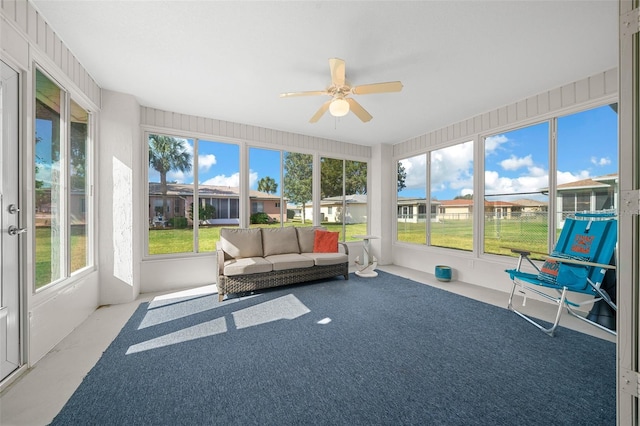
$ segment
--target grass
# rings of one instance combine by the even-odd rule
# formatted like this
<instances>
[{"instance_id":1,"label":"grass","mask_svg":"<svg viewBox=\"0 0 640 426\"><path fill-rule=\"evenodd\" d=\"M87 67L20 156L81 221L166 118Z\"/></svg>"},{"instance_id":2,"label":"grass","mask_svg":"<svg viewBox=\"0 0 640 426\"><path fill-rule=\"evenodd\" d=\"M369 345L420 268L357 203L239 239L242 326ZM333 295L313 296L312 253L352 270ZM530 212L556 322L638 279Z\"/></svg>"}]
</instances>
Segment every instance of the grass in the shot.
<instances>
[{"instance_id":1,"label":"grass","mask_svg":"<svg viewBox=\"0 0 640 426\"><path fill-rule=\"evenodd\" d=\"M37 226L35 233L35 280L36 290L60 278L59 276L52 276L52 258L53 248L51 243L51 239L52 228L47 226ZM80 269L87 265L87 242L85 226L75 225L71 227L70 243L71 249L71 255L70 264L72 272ZM65 255L61 253L60 257L64 259Z\"/></svg>"},{"instance_id":2,"label":"grass","mask_svg":"<svg viewBox=\"0 0 640 426\"><path fill-rule=\"evenodd\" d=\"M515 220L502 219L497 221L487 220L485 224L484 253L516 256L508 249L511 247L529 250L534 252L547 253L547 221L539 219L533 220L519 219ZM435 246L469 251L473 251L473 228L471 220L451 220L431 223L431 245ZM406 223L398 223L398 240L416 244L426 244L426 223ZM542 259L541 255L532 257Z\"/></svg>"},{"instance_id":3,"label":"grass","mask_svg":"<svg viewBox=\"0 0 640 426\"><path fill-rule=\"evenodd\" d=\"M547 253L547 224L545 220L511 220L503 219L497 221L491 220L485 221L485 253L515 256L507 247L514 247L542 253ZM432 222L431 227L431 245L434 246L469 251L473 250L473 229L471 220L450 220L442 222ZM149 255L184 253L193 253L194 233L192 229L153 228L149 230ZM36 290L60 277L52 277L51 262L51 227L36 227L36 277ZM73 226L71 234L71 272L86 266L86 234L83 226ZM398 241L419 244L426 244L426 223L402 223L398 222ZM220 227L216 226L199 227L199 252L213 252L220 237ZM367 233L367 224L346 224L346 241L360 241L353 235L363 235ZM342 223L322 223L328 230L342 233ZM284 226L300 226L301 222L290 222ZM279 227L279 224L253 226L272 227ZM535 254L533 258L543 259Z\"/></svg>"}]
</instances>

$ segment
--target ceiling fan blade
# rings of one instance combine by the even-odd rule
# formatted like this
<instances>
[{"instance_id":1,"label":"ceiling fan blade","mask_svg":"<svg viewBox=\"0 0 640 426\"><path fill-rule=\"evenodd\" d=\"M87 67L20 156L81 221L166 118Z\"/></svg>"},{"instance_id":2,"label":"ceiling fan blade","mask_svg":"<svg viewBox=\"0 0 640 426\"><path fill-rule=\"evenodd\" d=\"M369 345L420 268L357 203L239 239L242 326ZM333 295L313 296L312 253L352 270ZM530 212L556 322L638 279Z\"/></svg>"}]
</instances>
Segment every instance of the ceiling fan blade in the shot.
<instances>
[{"instance_id":1,"label":"ceiling fan blade","mask_svg":"<svg viewBox=\"0 0 640 426\"><path fill-rule=\"evenodd\" d=\"M328 95L328 91L305 91L303 92L295 92L281 93L280 96L282 98L288 97L305 96L327 95Z\"/></svg>"},{"instance_id":2,"label":"ceiling fan blade","mask_svg":"<svg viewBox=\"0 0 640 426\"><path fill-rule=\"evenodd\" d=\"M402 90L403 86L400 81L390 82L378 83L356 86L351 89L351 93L360 95L363 94L386 93L391 92L398 92Z\"/></svg>"},{"instance_id":3,"label":"ceiling fan blade","mask_svg":"<svg viewBox=\"0 0 640 426\"><path fill-rule=\"evenodd\" d=\"M331 77L332 84L339 87L345 85L345 64L344 60L337 58L329 58Z\"/></svg>"},{"instance_id":4,"label":"ceiling fan blade","mask_svg":"<svg viewBox=\"0 0 640 426\"><path fill-rule=\"evenodd\" d=\"M314 123L318 121L322 116L329 108L331 101L331 100L324 102L323 104L313 116L309 121L310 123Z\"/></svg>"},{"instance_id":5,"label":"ceiling fan blade","mask_svg":"<svg viewBox=\"0 0 640 426\"><path fill-rule=\"evenodd\" d=\"M371 121L372 117L358 102L351 98L344 98L349 103L350 109L362 122L366 122Z\"/></svg>"}]
</instances>

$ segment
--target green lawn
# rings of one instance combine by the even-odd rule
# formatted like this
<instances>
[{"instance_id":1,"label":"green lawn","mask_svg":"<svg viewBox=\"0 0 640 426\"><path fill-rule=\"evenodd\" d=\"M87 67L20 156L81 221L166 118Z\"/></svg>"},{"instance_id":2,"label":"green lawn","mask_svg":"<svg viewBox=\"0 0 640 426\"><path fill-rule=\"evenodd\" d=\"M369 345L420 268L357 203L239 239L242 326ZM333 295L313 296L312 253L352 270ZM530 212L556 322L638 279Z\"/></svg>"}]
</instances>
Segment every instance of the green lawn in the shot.
<instances>
[{"instance_id":1,"label":"green lawn","mask_svg":"<svg viewBox=\"0 0 640 426\"><path fill-rule=\"evenodd\" d=\"M60 277L52 277L51 262L52 264L51 228L47 226L36 226L35 259L35 284L37 289L59 278ZM84 226L75 225L71 227L71 271L75 271L86 266L86 232Z\"/></svg>"},{"instance_id":2,"label":"green lawn","mask_svg":"<svg viewBox=\"0 0 640 426\"><path fill-rule=\"evenodd\" d=\"M547 253L547 225L546 220L502 219L497 221L489 220L485 221L485 242L484 253L516 256L507 248L512 247L543 253ZM436 246L471 251L473 247L473 229L471 220L451 220L431 223L431 245ZM426 223L410 223L398 223L398 240L400 241L418 244L426 244Z\"/></svg>"},{"instance_id":3,"label":"green lawn","mask_svg":"<svg viewBox=\"0 0 640 426\"><path fill-rule=\"evenodd\" d=\"M514 256L507 247L515 247L542 253L547 253L547 222L540 220L513 220L504 219L497 221L485 221L485 245L484 252L488 253ZM452 220L432 223L431 245L468 251L472 251L473 237L471 220ZM193 252L193 229L154 228L149 230L149 253L153 255L158 254L187 253ZM36 227L36 289L52 282L51 269L51 227ZM86 235L83 227L74 227L71 236L71 270L75 271L86 265ZM419 244L425 244L426 223L398 223L398 241ZM199 233L199 252L214 252L219 238L221 226L201 227ZM362 235L367 233L367 224L346 224L347 241L360 241L353 235ZM329 231L342 232L342 225L334 223L323 223ZM279 223L271 225L254 225L265 227L280 227ZM285 226L300 226L300 222L292 222Z\"/></svg>"}]
</instances>

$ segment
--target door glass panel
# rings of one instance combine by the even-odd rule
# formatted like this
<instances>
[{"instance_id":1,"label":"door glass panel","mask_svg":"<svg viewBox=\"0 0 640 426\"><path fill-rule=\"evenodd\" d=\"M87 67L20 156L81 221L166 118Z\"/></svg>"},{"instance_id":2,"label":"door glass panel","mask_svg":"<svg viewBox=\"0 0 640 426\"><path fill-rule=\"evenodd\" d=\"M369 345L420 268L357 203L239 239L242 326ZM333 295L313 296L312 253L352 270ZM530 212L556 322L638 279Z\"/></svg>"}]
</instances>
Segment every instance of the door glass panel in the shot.
<instances>
[{"instance_id":1,"label":"door glass panel","mask_svg":"<svg viewBox=\"0 0 640 426\"><path fill-rule=\"evenodd\" d=\"M37 289L61 278L64 272L63 230L62 215L63 211L62 194L63 187L61 164L61 105L63 105L63 91L40 71L36 69L35 130L35 227L35 284Z\"/></svg>"},{"instance_id":2,"label":"door glass panel","mask_svg":"<svg viewBox=\"0 0 640 426\"><path fill-rule=\"evenodd\" d=\"M71 258L71 272L74 272L88 265L87 213L88 207L87 199L89 181L87 177L87 156L89 113L71 99L70 106L70 196L69 202L70 206L70 236Z\"/></svg>"}]
</instances>

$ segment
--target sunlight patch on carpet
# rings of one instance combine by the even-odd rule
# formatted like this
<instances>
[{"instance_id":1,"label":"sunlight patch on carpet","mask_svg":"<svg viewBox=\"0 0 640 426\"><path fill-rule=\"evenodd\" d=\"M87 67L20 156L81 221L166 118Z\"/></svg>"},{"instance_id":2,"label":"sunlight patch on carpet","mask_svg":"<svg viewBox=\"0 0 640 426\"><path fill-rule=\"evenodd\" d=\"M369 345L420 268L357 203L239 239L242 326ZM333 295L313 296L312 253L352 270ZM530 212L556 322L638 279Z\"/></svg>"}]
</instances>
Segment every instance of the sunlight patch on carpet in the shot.
<instances>
[{"instance_id":1,"label":"sunlight patch on carpet","mask_svg":"<svg viewBox=\"0 0 640 426\"><path fill-rule=\"evenodd\" d=\"M225 318L223 317L192 326L172 333L130 346L126 352L127 355L177 344L192 340L224 333L228 330L227 329Z\"/></svg>"},{"instance_id":2,"label":"sunlight patch on carpet","mask_svg":"<svg viewBox=\"0 0 640 426\"><path fill-rule=\"evenodd\" d=\"M307 313L311 312L301 301L292 294L288 295L237 311L232 314L237 329L245 328L283 319L287 319L291 320L299 317Z\"/></svg>"}]
</instances>

